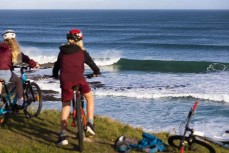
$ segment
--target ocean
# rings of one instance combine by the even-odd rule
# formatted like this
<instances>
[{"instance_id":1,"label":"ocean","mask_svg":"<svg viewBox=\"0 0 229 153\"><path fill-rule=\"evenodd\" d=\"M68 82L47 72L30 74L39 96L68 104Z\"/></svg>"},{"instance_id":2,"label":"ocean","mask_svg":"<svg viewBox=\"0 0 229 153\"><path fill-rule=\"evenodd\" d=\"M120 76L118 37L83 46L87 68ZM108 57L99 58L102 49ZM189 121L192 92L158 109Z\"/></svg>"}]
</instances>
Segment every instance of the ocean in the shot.
<instances>
[{"instance_id":1,"label":"ocean","mask_svg":"<svg viewBox=\"0 0 229 153\"><path fill-rule=\"evenodd\" d=\"M173 133L179 132L180 123L185 120L188 113L195 101L199 102L198 108L191 124L195 129L216 135L220 135L226 130L228 130L229 120L229 10L193 10L0 10L0 31L11 29L15 30L22 50L26 54L31 58L42 64L55 62L59 51L58 47L62 44L66 42L66 33L73 28L78 28L83 31L85 47L100 68L102 73L100 77L88 79L88 82L99 84L99 87L91 88L95 97L95 115L107 116L133 126L142 128L146 131L153 132L160 132L165 131ZM44 78L36 81L43 90L52 90L60 92L59 82L48 78ZM44 101L44 105L43 109L55 109L60 110L61 106L61 102L57 101ZM52 75L52 69L41 69L34 71L34 75ZM87 66L86 73L92 72ZM60 98L60 93L55 95Z\"/></svg>"}]
</instances>

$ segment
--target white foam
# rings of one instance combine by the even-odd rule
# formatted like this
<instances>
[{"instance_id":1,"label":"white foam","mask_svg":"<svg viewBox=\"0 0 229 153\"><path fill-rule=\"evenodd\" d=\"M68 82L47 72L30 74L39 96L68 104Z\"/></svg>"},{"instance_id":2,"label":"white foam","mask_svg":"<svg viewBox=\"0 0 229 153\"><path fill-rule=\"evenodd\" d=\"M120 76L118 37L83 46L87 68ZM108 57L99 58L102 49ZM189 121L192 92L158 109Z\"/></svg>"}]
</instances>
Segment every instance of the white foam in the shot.
<instances>
[{"instance_id":1,"label":"white foam","mask_svg":"<svg viewBox=\"0 0 229 153\"><path fill-rule=\"evenodd\" d=\"M42 49L42 50L38 48L34 47L22 47L22 50L24 54L28 56L32 59L40 64L48 63L52 63L56 61L57 60L58 52L58 48L57 50L49 49Z\"/></svg>"},{"instance_id":2,"label":"white foam","mask_svg":"<svg viewBox=\"0 0 229 153\"><path fill-rule=\"evenodd\" d=\"M95 54L91 57L95 57L94 58L95 63L99 66L104 66L111 65L119 61L121 57L121 54L119 50L112 49L110 50L105 50L101 53L102 52L98 53L93 53Z\"/></svg>"},{"instance_id":3,"label":"white foam","mask_svg":"<svg viewBox=\"0 0 229 153\"><path fill-rule=\"evenodd\" d=\"M116 58L104 58L96 59L95 57L94 61L96 64L96 65L100 66L104 66L113 65L113 64L118 62L120 59L120 57Z\"/></svg>"},{"instance_id":4,"label":"white foam","mask_svg":"<svg viewBox=\"0 0 229 153\"><path fill-rule=\"evenodd\" d=\"M47 49L42 49L42 50L38 48L34 47L22 47L23 53L30 57L30 58L34 60L40 64L50 63L54 63L57 59L58 54L59 50ZM111 65L118 62L120 59L120 54L118 50L108 50L101 53L98 55L96 55L94 56L99 58L94 58L94 62L99 66L104 66Z\"/></svg>"},{"instance_id":5,"label":"white foam","mask_svg":"<svg viewBox=\"0 0 229 153\"><path fill-rule=\"evenodd\" d=\"M143 73L129 74L108 74L108 76L99 80L104 84L105 84L104 88L96 89L95 94L99 96L118 96L139 98L148 99L168 98L172 97L181 98L185 98L190 97L198 99L208 100L220 102L225 102L229 103L229 81L227 72L218 73L200 74L162 74L164 73L157 74L151 73L153 74L148 74L141 72Z\"/></svg>"}]
</instances>

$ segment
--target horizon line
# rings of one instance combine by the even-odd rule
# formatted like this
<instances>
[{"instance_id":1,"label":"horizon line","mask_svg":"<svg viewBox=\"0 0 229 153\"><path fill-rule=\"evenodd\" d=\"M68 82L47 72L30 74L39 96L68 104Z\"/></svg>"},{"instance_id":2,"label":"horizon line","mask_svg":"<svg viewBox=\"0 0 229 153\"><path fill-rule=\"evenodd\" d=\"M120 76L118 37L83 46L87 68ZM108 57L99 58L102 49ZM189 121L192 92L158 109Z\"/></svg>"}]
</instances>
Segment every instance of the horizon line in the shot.
<instances>
[{"instance_id":1,"label":"horizon line","mask_svg":"<svg viewBox=\"0 0 229 153\"><path fill-rule=\"evenodd\" d=\"M229 9L208 9L204 8L200 9L195 9L191 8L187 9L176 8L176 9L175 8L169 9L164 8L162 9L147 9L137 8L131 9L133 8L129 9L121 9L117 8L109 9L100 8L96 9L85 9L87 8L81 9L74 9L58 8L15 8L1 9L0 7L0 11L3 10L225 10L229 10Z\"/></svg>"}]
</instances>

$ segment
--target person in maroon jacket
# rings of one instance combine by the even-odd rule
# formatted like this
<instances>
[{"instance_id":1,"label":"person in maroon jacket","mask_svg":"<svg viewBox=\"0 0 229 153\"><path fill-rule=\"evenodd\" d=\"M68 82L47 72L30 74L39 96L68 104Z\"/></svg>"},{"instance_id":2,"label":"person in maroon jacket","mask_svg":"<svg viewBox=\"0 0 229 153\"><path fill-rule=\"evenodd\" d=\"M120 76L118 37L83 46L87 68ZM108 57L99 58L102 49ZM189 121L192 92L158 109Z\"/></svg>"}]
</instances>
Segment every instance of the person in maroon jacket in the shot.
<instances>
[{"instance_id":1,"label":"person in maroon jacket","mask_svg":"<svg viewBox=\"0 0 229 153\"><path fill-rule=\"evenodd\" d=\"M18 102L17 102L19 107L23 105L23 89L22 85L21 80L13 71L12 73L13 67L13 65L24 63L30 64L28 65L33 68L35 67L38 68L39 66L39 64L34 61L27 56L22 53L20 49L19 45L16 39L16 35L14 31L12 30L5 30L7 31L3 32L2 36L4 40L3 42L0 42L0 80L3 81L8 82L12 82L16 84L16 88L18 97ZM0 94L2 91L2 83L0 83Z\"/></svg>"},{"instance_id":2,"label":"person in maroon jacket","mask_svg":"<svg viewBox=\"0 0 229 153\"><path fill-rule=\"evenodd\" d=\"M94 126L94 98L91 90L85 78L84 73L84 62L94 71L94 76L101 74L99 69L83 46L83 35L81 31L77 29L71 29L67 35L68 43L64 45L60 46L60 50L57 61L55 62L53 70L53 76L58 78L58 72L60 69L60 82L62 102L62 107L61 126L59 138L56 144L61 145L67 145L68 141L66 138L67 120L70 113L71 105L71 101L73 98L73 93L72 86L77 85L81 86L83 94L87 102L87 114L88 118L87 127L87 132L92 135L95 135Z\"/></svg>"}]
</instances>

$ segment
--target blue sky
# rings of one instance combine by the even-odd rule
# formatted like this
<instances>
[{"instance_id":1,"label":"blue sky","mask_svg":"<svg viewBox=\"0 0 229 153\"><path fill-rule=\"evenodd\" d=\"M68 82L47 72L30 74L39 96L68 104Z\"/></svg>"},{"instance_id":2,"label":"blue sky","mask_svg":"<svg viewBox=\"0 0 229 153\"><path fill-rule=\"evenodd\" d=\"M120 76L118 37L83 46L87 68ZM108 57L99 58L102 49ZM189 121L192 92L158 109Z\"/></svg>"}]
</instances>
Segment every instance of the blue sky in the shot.
<instances>
[{"instance_id":1,"label":"blue sky","mask_svg":"<svg viewBox=\"0 0 229 153\"><path fill-rule=\"evenodd\" d=\"M0 0L0 9L229 9L229 0L15 0L11 1L7 0Z\"/></svg>"}]
</instances>

